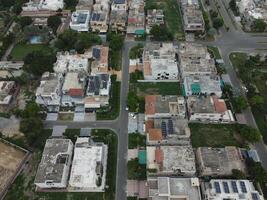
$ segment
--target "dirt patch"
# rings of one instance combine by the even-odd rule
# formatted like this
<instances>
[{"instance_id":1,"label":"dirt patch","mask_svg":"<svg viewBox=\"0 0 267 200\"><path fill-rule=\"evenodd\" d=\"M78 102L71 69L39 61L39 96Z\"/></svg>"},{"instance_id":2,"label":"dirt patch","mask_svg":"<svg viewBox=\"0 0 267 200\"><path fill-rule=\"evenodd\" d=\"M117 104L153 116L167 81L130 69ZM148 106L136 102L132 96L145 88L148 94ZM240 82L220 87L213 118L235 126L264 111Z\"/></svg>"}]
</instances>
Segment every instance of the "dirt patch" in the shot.
<instances>
[{"instance_id":1,"label":"dirt patch","mask_svg":"<svg viewBox=\"0 0 267 200\"><path fill-rule=\"evenodd\" d=\"M25 156L26 153L21 150L16 148L1 141L0 142L0 191L1 193L8 182L12 177L16 171L20 164L23 160Z\"/></svg>"}]
</instances>

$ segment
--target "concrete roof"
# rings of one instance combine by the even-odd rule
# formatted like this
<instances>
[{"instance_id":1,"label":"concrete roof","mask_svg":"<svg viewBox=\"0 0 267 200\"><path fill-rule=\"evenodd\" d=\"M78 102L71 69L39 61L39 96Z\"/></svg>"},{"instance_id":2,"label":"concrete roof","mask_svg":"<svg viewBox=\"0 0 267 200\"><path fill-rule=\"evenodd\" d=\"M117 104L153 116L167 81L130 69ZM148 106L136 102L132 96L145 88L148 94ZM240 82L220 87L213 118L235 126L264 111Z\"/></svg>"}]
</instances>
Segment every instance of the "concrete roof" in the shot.
<instances>
[{"instance_id":1,"label":"concrete roof","mask_svg":"<svg viewBox=\"0 0 267 200\"><path fill-rule=\"evenodd\" d=\"M66 163L71 157L72 147L73 149L72 143L70 139L47 139L46 142L43 152L42 158L37 171L34 183L43 183L47 180L51 180L56 183L60 183L62 179L64 169L70 167L66 165Z\"/></svg>"}]
</instances>

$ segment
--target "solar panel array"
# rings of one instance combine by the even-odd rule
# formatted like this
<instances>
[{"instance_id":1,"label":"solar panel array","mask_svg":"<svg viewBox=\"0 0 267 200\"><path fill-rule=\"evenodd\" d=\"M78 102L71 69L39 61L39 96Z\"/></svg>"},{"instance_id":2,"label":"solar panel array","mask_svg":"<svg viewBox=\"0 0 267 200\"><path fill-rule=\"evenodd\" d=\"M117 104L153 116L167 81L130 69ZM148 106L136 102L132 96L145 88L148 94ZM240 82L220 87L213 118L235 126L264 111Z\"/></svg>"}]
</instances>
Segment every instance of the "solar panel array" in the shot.
<instances>
[{"instance_id":1,"label":"solar panel array","mask_svg":"<svg viewBox=\"0 0 267 200\"><path fill-rule=\"evenodd\" d=\"M173 123L173 122L170 118L168 121L168 133L170 134L174 134Z\"/></svg>"},{"instance_id":2,"label":"solar panel array","mask_svg":"<svg viewBox=\"0 0 267 200\"><path fill-rule=\"evenodd\" d=\"M93 48L93 53L92 51L93 56L95 59L99 59L100 57L101 50L98 48Z\"/></svg>"},{"instance_id":3,"label":"solar panel array","mask_svg":"<svg viewBox=\"0 0 267 200\"><path fill-rule=\"evenodd\" d=\"M227 182L223 182L223 186L225 194L226 193L230 193L229 187Z\"/></svg>"},{"instance_id":4,"label":"solar panel array","mask_svg":"<svg viewBox=\"0 0 267 200\"><path fill-rule=\"evenodd\" d=\"M244 181L240 181L240 184L241 190L243 193L247 193L247 189L245 184Z\"/></svg>"},{"instance_id":5,"label":"solar panel array","mask_svg":"<svg viewBox=\"0 0 267 200\"><path fill-rule=\"evenodd\" d=\"M167 125L165 121L162 121L161 124L161 128L163 136L164 137L166 137L168 135L167 130Z\"/></svg>"},{"instance_id":6,"label":"solar panel array","mask_svg":"<svg viewBox=\"0 0 267 200\"><path fill-rule=\"evenodd\" d=\"M231 181L231 185L234 193L238 193L238 189L237 186L236 181Z\"/></svg>"},{"instance_id":7,"label":"solar panel array","mask_svg":"<svg viewBox=\"0 0 267 200\"><path fill-rule=\"evenodd\" d=\"M260 200L260 199L257 193L252 193L252 200Z\"/></svg>"},{"instance_id":8,"label":"solar panel array","mask_svg":"<svg viewBox=\"0 0 267 200\"><path fill-rule=\"evenodd\" d=\"M216 193L221 193L221 190L219 182L214 182L214 185Z\"/></svg>"}]
</instances>

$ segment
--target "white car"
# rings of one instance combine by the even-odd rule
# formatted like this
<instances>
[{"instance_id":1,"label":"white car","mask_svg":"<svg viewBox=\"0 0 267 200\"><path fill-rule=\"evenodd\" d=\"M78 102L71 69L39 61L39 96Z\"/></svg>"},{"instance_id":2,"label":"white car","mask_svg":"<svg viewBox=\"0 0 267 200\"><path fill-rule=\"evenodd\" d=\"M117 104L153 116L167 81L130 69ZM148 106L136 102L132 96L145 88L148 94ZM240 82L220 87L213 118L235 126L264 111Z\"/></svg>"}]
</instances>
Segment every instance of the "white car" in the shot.
<instances>
[{"instance_id":1,"label":"white car","mask_svg":"<svg viewBox=\"0 0 267 200\"><path fill-rule=\"evenodd\" d=\"M130 109L127 107L124 109L127 111Z\"/></svg>"}]
</instances>

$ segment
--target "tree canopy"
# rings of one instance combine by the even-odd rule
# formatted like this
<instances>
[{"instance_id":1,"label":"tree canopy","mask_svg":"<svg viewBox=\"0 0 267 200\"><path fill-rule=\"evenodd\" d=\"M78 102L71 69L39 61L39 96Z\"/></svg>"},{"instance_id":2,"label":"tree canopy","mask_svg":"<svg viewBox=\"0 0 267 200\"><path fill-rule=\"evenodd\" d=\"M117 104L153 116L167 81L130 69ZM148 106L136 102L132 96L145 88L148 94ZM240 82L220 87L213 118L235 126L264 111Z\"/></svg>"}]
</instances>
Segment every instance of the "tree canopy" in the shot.
<instances>
[{"instance_id":1,"label":"tree canopy","mask_svg":"<svg viewBox=\"0 0 267 200\"><path fill-rule=\"evenodd\" d=\"M33 21L31 17L25 16L26 17L22 17L18 19L18 23L20 24L21 28L25 28L24 27L29 25L32 24Z\"/></svg>"},{"instance_id":2,"label":"tree canopy","mask_svg":"<svg viewBox=\"0 0 267 200\"><path fill-rule=\"evenodd\" d=\"M163 26L154 25L151 29L150 32L151 37L152 35L153 40L160 41L168 41L173 39L173 36L167 28Z\"/></svg>"},{"instance_id":3,"label":"tree canopy","mask_svg":"<svg viewBox=\"0 0 267 200\"><path fill-rule=\"evenodd\" d=\"M73 49L74 49L79 53L83 53L85 49L89 48L93 45L97 44L101 44L101 38L97 35L93 33L89 33L85 32L79 33L77 31L71 30L67 30L60 34L55 44L55 46L60 50L67 51Z\"/></svg>"},{"instance_id":4,"label":"tree canopy","mask_svg":"<svg viewBox=\"0 0 267 200\"><path fill-rule=\"evenodd\" d=\"M257 142L261 139L261 135L259 131L256 129L246 125L239 125L238 128L238 130L242 138L249 142L253 143Z\"/></svg>"},{"instance_id":5,"label":"tree canopy","mask_svg":"<svg viewBox=\"0 0 267 200\"><path fill-rule=\"evenodd\" d=\"M47 25L52 29L55 34L57 30L61 23L61 17L59 15L55 15L53 16L49 16L47 20Z\"/></svg>"},{"instance_id":6,"label":"tree canopy","mask_svg":"<svg viewBox=\"0 0 267 200\"><path fill-rule=\"evenodd\" d=\"M24 69L28 72L34 75L39 76L43 74L44 72L48 71L52 72L53 70L53 64L56 60L56 54L51 51L52 52L39 51L35 51L30 53L24 58Z\"/></svg>"},{"instance_id":7,"label":"tree canopy","mask_svg":"<svg viewBox=\"0 0 267 200\"><path fill-rule=\"evenodd\" d=\"M263 19L255 19L252 24L251 27L252 31L259 32L264 32L266 29L267 25L264 21Z\"/></svg>"},{"instance_id":8,"label":"tree canopy","mask_svg":"<svg viewBox=\"0 0 267 200\"><path fill-rule=\"evenodd\" d=\"M216 30L217 29L221 28L224 24L224 22L222 18L217 17L213 19L213 26Z\"/></svg>"}]
</instances>

